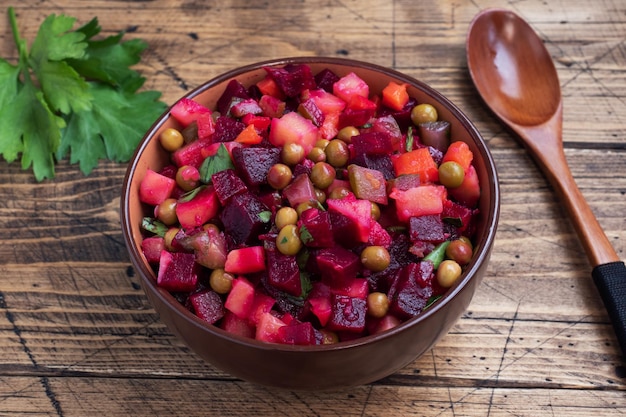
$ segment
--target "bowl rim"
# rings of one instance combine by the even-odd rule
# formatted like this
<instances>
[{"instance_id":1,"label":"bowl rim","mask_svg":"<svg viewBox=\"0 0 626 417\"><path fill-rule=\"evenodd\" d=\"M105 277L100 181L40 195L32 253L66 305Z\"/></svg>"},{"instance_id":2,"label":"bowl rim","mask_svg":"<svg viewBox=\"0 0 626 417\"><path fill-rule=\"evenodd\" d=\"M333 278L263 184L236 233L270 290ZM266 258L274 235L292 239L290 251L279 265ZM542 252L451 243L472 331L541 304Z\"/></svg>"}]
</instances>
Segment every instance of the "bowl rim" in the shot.
<instances>
[{"instance_id":1,"label":"bowl rim","mask_svg":"<svg viewBox=\"0 0 626 417\"><path fill-rule=\"evenodd\" d=\"M483 262L488 260L494 241L500 213L500 198L499 179L494 160L485 141L479 131L461 109L440 92L424 82L393 69L369 62L346 58L310 56L297 56L265 60L241 66L224 72L197 86L181 96L159 116L142 138L129 162L124 178L120 207L120 217L124 239L132 264L138 272L145 290L146 284L154 289L153 293L165 304L170 305L176 314L199 330L208 332L215 336L247 347L264 350L290 352L318 352L354 349L360 346L378 343L422 322L426 321L449 303L457 294L463 290L474 277ZM489 212L494 214L485 220L485 237L475 249L479 256L474 256L463 273L462 278L436 302L426 310L418 315L404 321L393 328L376 334L359 337L353 340L325 345L293 345L264 342L230 333L199 318L186 308L167 291L158 287L151 277L155 275L145 262L139 248L134 244L132 226L129 222L129 201L131 194L131 179L137 167L140 157L155 134L171 115L170 110L176 102L183 98L192 98L221 83L264 67L280 67L290 64L329 64L355 68L355 73L359 69L374 71L407 83L431 96L440 103L452 114L475 141L488 173L490 195Z\"/></svg>"}]
</instances>

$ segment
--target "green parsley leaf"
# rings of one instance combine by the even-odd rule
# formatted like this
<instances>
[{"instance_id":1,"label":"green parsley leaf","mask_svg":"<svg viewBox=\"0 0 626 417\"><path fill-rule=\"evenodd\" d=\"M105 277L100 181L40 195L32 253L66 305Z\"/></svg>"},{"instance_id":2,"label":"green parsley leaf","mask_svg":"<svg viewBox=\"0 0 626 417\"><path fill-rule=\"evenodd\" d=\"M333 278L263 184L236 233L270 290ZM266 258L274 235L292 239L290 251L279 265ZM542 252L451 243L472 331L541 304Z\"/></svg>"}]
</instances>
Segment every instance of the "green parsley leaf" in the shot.
<instances>
[{"instance_id":1,"label":"green parsley leaf","mask_svg":"<svg viewBox=\"0 0 626 417\"><path fill-rule=\"evenodd\" d=\"M407 131L406 142L406 152L409 152L413 150L414 141L413 128L412 126L409 126Z\"/></svg>"},{"instance_id":2,"label":"green parsley leaf","mask_svg":"<svg viewBox=\"0 0 626 417\"><path fill-rule=\"evenodd\" d=\"M200 181L207 184L211 183L211 176L216 173L228 169L235 169L229 153L224 144L221 144L218 148L217 154L207 157L203 162L200 169Z\"/></svg>"},{"instance_id":3,"label":"green parsley leaf","mask_svg":"<svg viewBox=\"0 0 626 417\"><path fill-rule=\"evenodd\" d=\"M300 229L300 238L302 242L302 243L307 244L313 241L313 237L306 227L307 226L301 226Z\"/></svg>"},{"instance_id":4,"label":"green parsley leaf","mask_svg":"<svg viewBox=\"0 0 626 417\"><path fill-rule=\"evenodd\" d=\"M97 164L99 159L107 159L117 162L127 161L132 156L138 141L153 123L155 114L159 114L165 110L165 105L157 101L159 93L146 91L135 94L123 94L102 84L96 83L89 83L91 93L94 99L91 111L74 112L68 119L68 127L65 131L56 157L62 159L68 151L71 153L70 162L75 163L79 162L81 171L87 176Z\"/></svg>"},{"instance_id":5,"label":"green parsley leaf","mask_svg":"<svg viewBox=\"0 0 626 417\"><path fill-rule=\"evenodd\" d=\"M154 218L148 217L144 217L142 220L141 227L145 230L159 236L164 237L166 233L169 229L169 227Z\"/></svg>"},{"instance_id":6,"label":"green parsley leaf","mask_svg":"<svg viewBox=\"0 0 626 417\"><path fill-rule=\"evenodd\" d=\"M154 91L137 92L143 86L145 79L130 67L138 62L147 45L139 39L122 42L123 33L102 39L94 39L101 29L96 18L76 30L71 30L77 19L64 15L49 15L42 23L30 48L25 39L20 37L14 8L8 8L9 20L19 58L16 66L0 57L0 153L6 161L12 162L21 156L22 169L32 168L37 181L54 177L55 163L70 154L70 163L79 163L81 171L87 176L102 158L122 163L129 160L141 138L157 117L164 112L167 106L159 100L161 93Z\"/></svg>"},{"instance_id":7,"label":"green parsley leaf","mask_svg":"<svg viewBox=\"0 0 626 417\"><path fill-rule=\"evenodd\" d=\"M271 219L271 211L263 211L257 214L260 221L264 223L268 223Z\"/></svg>"}]
</instances>

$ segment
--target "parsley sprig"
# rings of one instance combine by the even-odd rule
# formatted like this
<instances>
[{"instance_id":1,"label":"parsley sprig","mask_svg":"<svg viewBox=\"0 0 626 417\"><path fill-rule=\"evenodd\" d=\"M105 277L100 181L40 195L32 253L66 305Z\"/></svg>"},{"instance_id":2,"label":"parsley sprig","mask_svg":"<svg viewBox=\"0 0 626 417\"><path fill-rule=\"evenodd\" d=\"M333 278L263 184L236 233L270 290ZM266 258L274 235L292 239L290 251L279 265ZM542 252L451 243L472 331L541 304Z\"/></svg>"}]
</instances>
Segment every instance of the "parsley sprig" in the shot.
<instances>
[{"instance_id":1,"label":"parsley sprig","mask_svg":"<svg viewBox=\"0 0 626 417\"><path fill-rule=\"evenodd\" d=\"M142 52L148 47L140 38L122 42L124 32L101 39L94 38L102 31L96 18L76 30L72 30L76 19L65 15L50 15L41 23L36 36L29 48L26 40L20 36L14 8L8 7L8 16L19 58L15 65L0 57L0 153L6 161L12 162L21 156L22 169L31 168L37 181L54 177L56 162L68 157L71 164L78 163L83 174L88 175L97 165L100 159L122 162L128 162L144 133L167 106L159 100L161 94L156 91L139 91L146 80L132 66L138 63Z\"/></svg>"}]
</instances>

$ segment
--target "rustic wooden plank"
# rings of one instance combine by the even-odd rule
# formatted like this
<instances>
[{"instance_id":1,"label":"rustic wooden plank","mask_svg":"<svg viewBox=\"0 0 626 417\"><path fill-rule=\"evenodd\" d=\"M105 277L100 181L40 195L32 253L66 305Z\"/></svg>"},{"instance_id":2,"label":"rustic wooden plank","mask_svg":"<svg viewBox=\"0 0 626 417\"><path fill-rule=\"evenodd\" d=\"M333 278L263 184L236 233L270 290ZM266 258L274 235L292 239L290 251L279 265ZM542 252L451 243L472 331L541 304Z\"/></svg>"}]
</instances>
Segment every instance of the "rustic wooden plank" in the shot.
<instances>
[{"instance_id":1,"label":"rustic wooden plank","mask_svg":"<svg viewBox=\"0 0 626 417\"><path fill-rule=\"evenodd\" d=\"M97 15L106 35L129 29L127 36L145 39L149 46L138 69L146 76L146 88L162 90L164 102L173 103L181 94L229 68L261 60L293 55L344 56L394 67L441 90L475 121L488 143L499 169L502 195L501 220L489 270L467 312L435 348L399 372L372 385L327 393L300 393L272 390L241 382L203 362L168 331L147 302L129 262L119 228L119 194L126 166L102 162L90 177L83 177L76 167L61 163L55 180L37 183L16 164L0 163L0 263L4 272L0 281L0 415L81 416L96 412L109 416L144 415L300 415L533 416L547 414L556 416L623 415L626 372L612 330L590 278L590 266L554 193L528 155L485 108L470 83L465 61L464 40L469 22L480 9L494 6L510 8L529 20L543 38L556 63L564 99L564 139L567 157L578 184L621 257L626 258L625 179L626 82L624 76L625 3L612 1L525 2L491 1L421 3L409 0L380 3L371 0L250 2L243 0L217 2L131 1L120 2L59 0L54 2L22 1L15 4L23 36L33 40L37 26L48 13L69 13L83 23ZM0 56L16 59L8 27L0 22Z\"/></svg>"},{"instance_id":2,"label":"rustic wooden plank","mask_svg":"<svg viewBox=\"0 0 626 417\"><path fill-rule=\"evenodd\" d=\"M495 416L548 414L558 417L569 417L599 415L609 417L622 415L626 409L623 400L623 393L612 391L589 391L580 393L580 403L574 407L570 402L567 390L555 389L536 389L532 391L517 389L426 387L410 387L377 385L325 392L294 392L268 389L250 384L200 380L183 380L64 378L33 378L19 377L6 381L0 386L1 408L12 416L33 415L41 416L48 415L81 416L97 413L109 416L200 415L247 416L252 414L260 416L292 415L311 416L366 416L370 417L395 415L410 416L465 416L486 415Z\"/></svg>"}]
</instances>

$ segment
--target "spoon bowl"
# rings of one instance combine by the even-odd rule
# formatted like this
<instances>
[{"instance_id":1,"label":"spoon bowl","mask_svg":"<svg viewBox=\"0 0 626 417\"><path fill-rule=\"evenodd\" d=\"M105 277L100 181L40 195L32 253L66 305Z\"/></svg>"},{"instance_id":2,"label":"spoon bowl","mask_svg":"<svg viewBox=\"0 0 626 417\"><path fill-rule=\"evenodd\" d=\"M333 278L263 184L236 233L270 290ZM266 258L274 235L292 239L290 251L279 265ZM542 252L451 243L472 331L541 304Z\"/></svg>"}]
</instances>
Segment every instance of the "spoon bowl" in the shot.
<instances>
[{"instance_id":1,"label":"spoon bowl","mask_svg":"<svg viewBox=\"0 0 626 417\"><path fill-rule=\"evenodd\" d=\"M563 203L593 268L592 275L614 327L622 352L626 357L626 265L620 260L575 182L566 160L562 143L562 117L563 109L559 78L551 56L540 38L528 23L511 11L500 9L486 9L478 14L470 24L466 46L469 73L481 97L494 113L514 132L537 162Z\"/></svg>"},{"instance_id":2,"label":"spoon bowl","mask_svg":"<svg viewBox=\"0 0 626 417\"><path fill-rule=\"evenodd\" d=\"M561 102L561 94L556 69L549 54L541 40L527 23L509 12L496 12L492 10L477 17L469 34L468 43L471 47L468 57L468 65L481 96L491 98L489 105L496 114L501 118L522 126L534 126L550 120L558 110ZM524 48L517 48L523 42Z\"/></svg>"}]
</instances>

